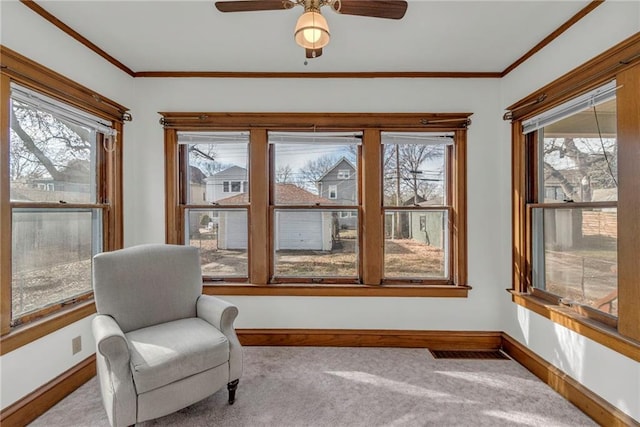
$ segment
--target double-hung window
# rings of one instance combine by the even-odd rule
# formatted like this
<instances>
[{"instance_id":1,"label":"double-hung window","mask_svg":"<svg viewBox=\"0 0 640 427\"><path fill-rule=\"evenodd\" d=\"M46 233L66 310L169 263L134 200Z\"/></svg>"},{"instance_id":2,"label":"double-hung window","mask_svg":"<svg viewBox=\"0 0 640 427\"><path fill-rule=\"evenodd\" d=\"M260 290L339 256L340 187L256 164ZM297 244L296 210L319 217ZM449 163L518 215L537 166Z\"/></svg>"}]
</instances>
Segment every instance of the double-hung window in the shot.
<instances>
[{"instance_id":1,"label":"double-hung window","mask_svg":"<svg viewBox=\"0 0 640 427\"><path fill-rule=\"evenodd\" d=\"M3 317L3 332L21 325L92 297L92 257L102 251L117 248L121 243L121 219L118 214L119 206L119 179L118 167L121 149L121 137L115 128L113 121L94 114L16 82L9 82L8 106L9 143L4 154L8 160L8 174L2 177L8 181L9 195L10 227L3 229L3 239L10 241L10 252L3 252L3 257L10 255L10 277L3 274L3 306L10 307L4 297L11 295L10 316Z\"/></svg>"},{"instance_id":2,"label":"double-hung window","mask_svg":"<svg viewBox=\"0 0 640 427\"><path fill-rule=\"evenodd\" d=\"M290 179L276 179L271 186L272 249L273 253L272 280L278 282L287 280L321 282L343 280L355 282L359 281L359 224L357 216L359 205L357 171L361 133L287 133L269 132L269 138L273 170L293 170ZM344 179L340 173L346 166L353 171L351 179Z\"/></svg>"},{"instance_id":3,"label":"double-hung window","mask_svg":"<svg viewBox=\"0 0 640 427\"><path fill-rule=\"evenodd\" d=\"M248 182L248 132L177 132L181 169L186 173L182 182L180 210L182 239L185 243L200 248L201 266L205 279L214 280L246 279L248 275L248 217L250 196L247 186L241 187L241 182Z\"/></svg>"},{"instance_id":4,"label":"double-hung window","mask_svg":"<svg viewBox=\"0 0 640 427\"><path fill-rule=\"evenodd\" d=\"M523 122L523 130L532 154L528 167L532 179L531 199L528 204L530 225L532 230L532 291L542 291L544 296L555 296L565 305L605 313L615 320L618 311L617 264L617 213L618 177L617 168L616 81L607 84L557 107ZM558 200L558 187L564 199Z\"/></svg>"},{"instance_id":5,"label":"double-hung window","mask_svg":"<svg viewBox=\"0 0 640 427\"><path fill-rule=\"evenodd\" d=\"M640 262L640 231L638 227L640 167L640 107L638 100L640 82L639 45L624 42L510 107L509 115L513 121L513 257L514 301L637 360L640 337L640 313L637 306L640 289Z\"/></svg>"},{"instance_id":6,"label":"double-hung window","mask_svg":"<svg viewBox=\"0 0 640 427\"><path fill-rule=\"evenodd\" d=\"M410 280L416 282L426 280L441 280L446 283L451 278L450 265L451 230L450 223L451 203L450 164L454 142L453 133L418 133L382 132L383 154L383 166L384 260L384 280Z\"/></svg>"}]
</instances>

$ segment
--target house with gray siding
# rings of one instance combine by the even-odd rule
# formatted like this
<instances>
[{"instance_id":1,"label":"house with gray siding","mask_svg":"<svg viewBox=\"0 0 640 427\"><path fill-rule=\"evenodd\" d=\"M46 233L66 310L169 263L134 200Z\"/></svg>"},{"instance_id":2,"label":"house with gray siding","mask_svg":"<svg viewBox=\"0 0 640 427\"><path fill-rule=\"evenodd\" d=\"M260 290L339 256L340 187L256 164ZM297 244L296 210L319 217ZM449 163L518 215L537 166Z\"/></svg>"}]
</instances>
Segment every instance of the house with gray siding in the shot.
<instances>
[{"instance_id":1,"label":"house with gray siding","mask_svg":"<svg viewBox=\"0 0 640 427\"><path fill-rule=\"evenodd\" d=\"M319 195L324 198L330 200L334 203L340 205L357 205L357 186L356 167L348 160L344 157L342 157L318 179L317 183ZM339 213L339 224L341 229L355 229L357 226L357 211L343 211Z\"/></svg>"}]
</instances>

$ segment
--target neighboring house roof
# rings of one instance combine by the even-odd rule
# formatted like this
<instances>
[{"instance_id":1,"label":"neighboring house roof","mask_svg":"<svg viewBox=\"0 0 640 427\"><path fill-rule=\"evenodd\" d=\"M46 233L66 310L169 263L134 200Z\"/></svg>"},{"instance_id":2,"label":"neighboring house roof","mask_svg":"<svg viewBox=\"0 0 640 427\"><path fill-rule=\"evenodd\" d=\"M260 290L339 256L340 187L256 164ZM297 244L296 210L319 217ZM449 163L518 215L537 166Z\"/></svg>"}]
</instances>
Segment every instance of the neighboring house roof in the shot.
<instances>
[{"instance_id":1,"label":"neighboring house roof","mask_svg":"<svg viewBox=\"0 0 640 427\"><path fill-rule=\"evenodd\" d=\"M418 203L418 206L426 207L427 206L442 206L444 205L444 201L442 197L441 196L437 196L432 199L426 200L423 201Z\"/></svg>"},{"instance_id":2,"label":"neighboring house roof","mask_svg":"<svg viewBox=\"0 0 640 427\"><path fill-rule=\"evenodd\" d=\"M592 190L592 202L599 201L617 201L618 193L618 188L605 188L603 189L596 189Z\"/></svg>"},{"instance_id":3,"label":"neighboring house roof","mask_svg":"<svg viewBox=\"0 0 640 427\"><path fill-rule=\"evenodd\" d=\"M246 193L242 193L215 201L214 203L220 205L238 205L245 204L249 202L248 197L248 193L244 192Z\"/></svg>"},{"instance_id":4,"label":"neighboring house roof","mask_svg":"<svg viewBox=\"0 0 640 427\"><path fill-rule=\"evenodd\" d=\"M189 175L190 183L203 184L205 183L206 176L202 170L195 166L190 165L192 166L189 166Z\"/></svg>"},{"instance_id":5,"label":"neighboring house roof","mask_svg":"<svg viewBox=\"0 0 640 427\"><path fill-rule=\"evenodd\" d=\"M238 179L239 176L244 176L246 180L247 173L247 169L234 165L214 174L207 178L207 181L216 180L227 178L232 177L230 178Z\"/></svg>"},{"instance_id":6,"label":"neighboring house roof","mask_svg":"<svg viewBox=\"0 0 640 427\"><path fill-rule=\"evenodd\" d=\"M307 204L313 204L317 203L324 204L335 204L335 202L331 200L312 193L293 184L276 184L276 204L290 204L294 203Z\"/></svg>"},{"instance_id":7,"label":"neighboring house roof","mask_svg":"<svg viewBox=\"0 0 640 427\"><path fill-rule=\"evenodd\" d=\"M352 171L356 170L355 166L348 160L347 161L346 157L342 157L317 180L319 182L323 180L330 172L337 168L337 167L343 163L347 163L346 164Z\"/></svg>"},{"instance_id":8,"label":"neighboring house roof","mask_svg":"<svg viewBox=\"0 0 640 427\"><path fill-rule=\"evenodd\" d=\"M276 204L288 205L295 204L302 204L300 205L312 204L335 205L336 203L332 200L321 197L299 187L293 184L281 183L276 183ZM233 196L218 200L216 203L219 205L239 205L248 203L248 193L242 193Z\"/></svg>"},{"instance_id":9,"label":"neighboring house roof","mask_svg":"<svg viewBox=\"0 0 640 427\"><path fill-rule=\"evenodd\" d=\"M422 197L423 196L418 195L417 196L413 196L407 200L402 203L403 206L412 206L416 205L421 204L427 200Z\"/></svg>"},{"instance_id":10,"label":"neighboring house roof","mask_svg":"<svg viewBox=\"0 0 640 427\"><path fill-rule=\"evenodd\" d=\"M81 159L75 159L71 160L61 172L64 177L65 177L64 181L74 182L84 182L86 178L91 172L91 165L90 161Z\"/></svg>"},{"instance_id":11,"label":"neighboring house roof","mask_svg":"<svg viewBox=\"0 0 640 427\"><path fill-rule=\"evenodd\" d=\"M402 203L403 206L418 206L422 207L435 206L444 206L444 199L440 196L436 196L428 200L419 195L417 197L413 196L407 200ZM417 200L417 203L414 202Z\"/></svg>"}]
</instances>

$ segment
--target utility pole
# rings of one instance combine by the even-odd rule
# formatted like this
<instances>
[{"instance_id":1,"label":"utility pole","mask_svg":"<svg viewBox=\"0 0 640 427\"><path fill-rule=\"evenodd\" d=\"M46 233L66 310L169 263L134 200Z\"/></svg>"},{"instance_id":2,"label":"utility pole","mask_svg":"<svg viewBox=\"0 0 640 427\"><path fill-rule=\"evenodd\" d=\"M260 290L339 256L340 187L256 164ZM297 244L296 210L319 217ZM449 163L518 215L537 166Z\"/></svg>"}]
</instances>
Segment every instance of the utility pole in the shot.
<instances>
[{"instance_id":1,"label":"utility pole","mask_svg":"<svg viewBox=\"0 0 640 427\"><path fill-rule=\"evenodd\" d=\"M416 170L412 170L408 171L413 175L414 197L414 205L418 204L417 200L418 196L417 177L418 174L422 174L422 171Z\"/></svg>"},{"instance_id":2,"label":"utility pole","mask_svg":"<svg viewBox=\"0 0 640 427\"><path fill-rule=\"evenodd\" d=\"M396 206L401 206L400 191L400 171L399 148L399 144L395 144L396 166ZM400 228L400 216L398 210L394 214L395 218L394 239L397 239L399 234Z\"/></svg>"}]
</instances>

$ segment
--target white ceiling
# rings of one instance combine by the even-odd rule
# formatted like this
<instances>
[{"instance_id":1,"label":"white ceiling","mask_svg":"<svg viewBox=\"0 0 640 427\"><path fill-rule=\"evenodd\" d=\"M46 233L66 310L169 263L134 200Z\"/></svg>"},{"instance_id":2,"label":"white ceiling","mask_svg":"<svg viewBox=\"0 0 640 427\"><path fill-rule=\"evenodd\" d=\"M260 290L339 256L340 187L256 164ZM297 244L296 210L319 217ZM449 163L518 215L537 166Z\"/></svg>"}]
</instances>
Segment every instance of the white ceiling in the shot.
<instances>
[{"instance_id":1,"label":"white ceiling","mask_svg":"<svg viewBox=\"0 0 640 427\"><path fill-rule=\"evenodd\" d=\"M322 56L304 65L304 51L293 41L293 29L302 9L259 12L221 13L214 6L214 0L184 1L118 1L90 0L78 1L38 0L39 5L134 71L174 71L311 72L501 72L588 4L587 0L565 1L424 1L410 0L406 15L401 21L338 14L323 7L323 13L328 21L332 37Z\"/></svg>"}]
</instances>

